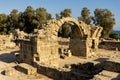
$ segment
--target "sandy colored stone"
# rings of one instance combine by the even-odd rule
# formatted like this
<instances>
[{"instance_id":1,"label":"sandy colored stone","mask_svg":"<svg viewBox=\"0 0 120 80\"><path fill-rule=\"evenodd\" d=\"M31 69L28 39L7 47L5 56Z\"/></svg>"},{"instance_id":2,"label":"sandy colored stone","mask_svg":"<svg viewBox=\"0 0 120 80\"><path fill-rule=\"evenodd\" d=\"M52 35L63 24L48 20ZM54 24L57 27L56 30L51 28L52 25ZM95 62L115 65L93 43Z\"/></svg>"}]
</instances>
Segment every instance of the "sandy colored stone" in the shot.
<instances>
[{"instance_id":1,"label":"sandy colored stone","mask_svg":"<svg viewBox=\"0 0 120 80\"><path fill-rule=\"evenodd\" d=\"M21 62L23 62L34 65L34 63L46 64L47 65L58 66L60 54L58 50L59 48L63 48L60 46L63 44L64 47L64 43L59 44L58 32L60 27L65 23L68 22L70 22L74 24L72 27L71 37L70 38L69 47L68 47L71 53L70 55L70 52L67 56L71 57L71 54L78 57L86 57L95 55L93 53L97 51L98 47L99 40L100 34L101 36L102 27L98 26L88 25L81 21L77 21L77 20L71 17L67 17L59 20L53 20L55 19L50 20L45 24L41 25L43 26L43 29L37 30L36 29L32 37L31 35L29 40L28 38L26 41L27 34L21 31L17 30L15 31L17 36L18 36L18 40L19 38L21 42L20 43L21 47L20 48L20 58Z\"/></svg>"}]
</instances>

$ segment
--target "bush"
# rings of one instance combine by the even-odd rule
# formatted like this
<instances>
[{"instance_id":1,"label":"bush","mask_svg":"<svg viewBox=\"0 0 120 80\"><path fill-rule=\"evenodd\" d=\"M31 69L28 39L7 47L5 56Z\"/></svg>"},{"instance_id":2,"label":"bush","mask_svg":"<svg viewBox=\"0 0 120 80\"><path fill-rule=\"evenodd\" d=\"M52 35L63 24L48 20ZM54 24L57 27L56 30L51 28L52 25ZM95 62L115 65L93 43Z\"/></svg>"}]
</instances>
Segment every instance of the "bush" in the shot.
<instances>
[{"instance_id":1,"label":"bush","mask_svg":"<svg viewBox=\"0 0 120 80\"><path fill-rule=\"evenodd\" d=\"M114 32L112 32L109 36L110 38L119 39L120 39L120 35Z\"/></svg>"}]
</instances>

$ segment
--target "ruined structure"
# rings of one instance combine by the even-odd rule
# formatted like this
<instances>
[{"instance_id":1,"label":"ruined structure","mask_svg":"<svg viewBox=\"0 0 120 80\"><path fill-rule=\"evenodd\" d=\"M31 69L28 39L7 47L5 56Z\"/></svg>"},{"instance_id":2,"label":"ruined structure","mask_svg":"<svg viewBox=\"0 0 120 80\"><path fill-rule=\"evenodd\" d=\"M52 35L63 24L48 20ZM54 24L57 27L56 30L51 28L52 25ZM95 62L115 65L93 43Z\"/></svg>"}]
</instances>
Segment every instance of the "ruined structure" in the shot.
<instances>
[{"instance_id":1,"label":"ruined structure","mask_svg":"<svg viewBox=\"0 0 120 80\"><path fill-rule=\"evenodd\" d=\"M63 18L59 20L51 20L47 22L47 23L43 25L43 29L38 30L36 35L35 33L30 39L27 39L21 40L20 55L20 60L21 62L25 62L29 64L33 64L34 62L42 64L50 65L54 66L58 66L59 57L59 53L58 48L59 50L60 46L58 42L58 31L61 26L65 23L71 23L73 24L72 29L69 45L69 48L73 56L88 57L92 55L96 51L98 47L99 40L100 34L101 36L102 27L94 26L85 24L85 23L81 21L79 22L75 19L71 17L66 17L68 18Z\"/></svg>"},{"instance_id":2,"label":"ruined structure","mask_svg":"<svg viewBox=\"0 0 120 80\"><path fill-rule=\"evenodd\" d=\"M111 43L104 41L106 42L102 45L103 47L110 46L110 50L112 44L112 49L116 48L117 49L113 51L103 50L100 49L96 52L95 51L97 50L98 46L99 39L102 28L96 26L88 25L82 22L79 22L73 18L67 17L69 18L65 18L58 20L51 20L47 22L49 23L43 24L44 28L40 30L35 30L35 32L31 35L25 33L21 31L17 30L17 34L14 38L20 41L20 55L18 55L17 51L10 51L10 54L8 52L6 53L3 52L0 57L0 62L1 66L0 71L0 78L2 79L11 80L14 78L15 80L40 79L50 80L50 78L56 80L120 80L120 67L119 69L120 63L120 62L119 42L115 42ZM60 38L58 38L58 32L59 28L66 22L73 23L72 28L72 32L70 38L66 39ZM12 62L7 64L6 61L11 59L9 58L15 58L15 55L20 58L16 58L21 62L23 62L24 63L16 64L14 59ZM63 58L65 59L60 58L60 49L62 48L66 48L64 49L64 53L70 57ZM97 55L88 59L80 57L88 57L94 55L93 53L98 53L97 54ZM5 36L9 38L8 41L12 42L13 37L12 35L10 36ZM2 37L2 41L3 41L7 39ZM72 54L67 54L68 52ZM5 58L2 56L6 56ZM70 48L69 49L69 50L66 49ZM33 65L28 65L31 64Z\"/></svg>"},{"instance_id":3,"label":"ruined structure","mask_svg":"<svg viewBox=\"0 0 120 80\"><path fill-rule=\"evenodd\" d=\"M118 51L119 50L120 52L120 41L118 40L102 40L99 45L99 48L103 49L114 50Z\"/></svg>"},{"instance_id":4,"label":"ruined structure","mask_svg":"<svg viewBox=\"0 0 120 80\"><path fill-rule=\"evenodd\" d=\"M8 48L15 48L16 45L13 41L14 38L12 37L14 37L12 33L9 35L0 35L0 51L3 50L7 49Z\"/></svg>"},{"instance_id":5,"label":"ruined structure","mask_svg":"<svg viewBox=\"0 0 120 80\"><path fill-rule=\"evenodd\" d=\"M28 34L24 32L19 30L20 29L15 29L13 32L14 37L15 41L17 38L18 40L25 39L28 35Z\"/></svg>"}]
</instances>

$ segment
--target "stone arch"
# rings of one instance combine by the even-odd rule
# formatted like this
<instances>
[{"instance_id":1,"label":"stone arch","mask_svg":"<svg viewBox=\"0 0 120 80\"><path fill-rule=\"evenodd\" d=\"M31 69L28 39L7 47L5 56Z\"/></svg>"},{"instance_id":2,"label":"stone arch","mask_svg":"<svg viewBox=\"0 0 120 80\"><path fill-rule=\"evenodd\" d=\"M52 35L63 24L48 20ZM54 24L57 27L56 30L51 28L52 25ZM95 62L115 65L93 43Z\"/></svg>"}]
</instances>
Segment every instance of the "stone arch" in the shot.
<instances>
[{"instance_id":1,"label":"stone arch","mask_svg":"<svg viewBox=\"0 0 120 80\"><path fill-rule=\"evenodd\" d=\"M48 51L51 52L58 53L59 44L58 43L58 33L59 29L64 23L69 22L73 23L76 25L72 27L74 28L71 38L70 36L70 43L69 47L73 55L77 56L81 56L85 57L90 56L94 51L95 53L95 49L97 49L99 40L99 36L102 30L100 27L98 30L98 27L90 25L88 25L81 21L80 22L78 21L74 18L70 17L65 17L67 18L63 18L58 20L50 20L45 24L43 25L43 29L38 31L38 36L39 40L37 41L40 41L45 44L44 46L45 48L48 47L50 48L48 49L52 51ZM94 43L95 48L92 48L93 43L92 45L92 43L94 39L94 41L95 45ZM43 52L43 53L47 53L47 52Z\"/></svg>"},{"instance_id":2,"label":"stone arch","mask_svg":"<svg viewBox=\"0 0 120 80\"><path fill-rule=\"evenodd\" d=\"M73 28L72 26L74 33L73 31L70 38L70 42L69 47L73 55L78 56L84 56L85 58L86 54L86 36L84 35L86 35L85 31L88 31L84 29L86 29L86 24L82 23L84 22L79 22L75 19L71 17L65 17L67 18L63 18L59 20L58 20L55 22L57 26L56 30L55 28L56 32L58 32L60 27L62 27L63 24L67 22L70 22L74 24Z\"/></svg>"},{"instance_id":3,"label":"stone arch","mask_svg":"<svg viewBox=\"0 0 120 80\"><path fill-rule=\"evenodd\" d=\"M56 29L57 33L59 29L64 23L69 22L74 23L75 26L74 25L74 29L75 27L76 29L78 33L78 36L79 34L81 38L82 37L84 36L83 27L79 25L81 24L75 19L71 17L65 17L67 18L63 18L59 20L58 19L56 24L58 25L57 31Z\"/></svg>"},{"instance_id":4,"label":"stone arch","mask_svg":"<svg viewBox=\"0 0 120 80\"><path fill-rule=\"evenodd\" d=\"M76 19L69 17L65 18L63 18L59 20L50 20L45 24L43 24L43 29L38 30L36 34L34 34L35 36L30 37L30 39L29 40L25 40L21 41L21 47L20 52L21 52L20 56L21 60L22 60L27 63L34 62L34 58L40 58L35 61L39 61L37 62L47 64L54 66L58 66L59 60L59 55L58 51L59 47L58 40L58 36L57 36L59 28L66 22L71 22L75 24L76 25L72 27L75 28L76 31L78 36L77 37L73 35L74 37L71 39L70 37L70 47L72 54L72 55L77 56L87 57L93 55L96 50L93 50L96 49L97 49L98 45L99 39L102 29L101 27L99 28L95 26L85 24L85 23L81 21L79 23ZM25 59L24 54L26 55L26 51L23 49L25 49L28 48L28 50L27 51L30 57ZM92 41L95 47L92 49ZM94 43L93 41L94 39ZM33 47L33 51L32 49ZM37 56L36 54L37 52Z\"/></svg>"}]
</instances>

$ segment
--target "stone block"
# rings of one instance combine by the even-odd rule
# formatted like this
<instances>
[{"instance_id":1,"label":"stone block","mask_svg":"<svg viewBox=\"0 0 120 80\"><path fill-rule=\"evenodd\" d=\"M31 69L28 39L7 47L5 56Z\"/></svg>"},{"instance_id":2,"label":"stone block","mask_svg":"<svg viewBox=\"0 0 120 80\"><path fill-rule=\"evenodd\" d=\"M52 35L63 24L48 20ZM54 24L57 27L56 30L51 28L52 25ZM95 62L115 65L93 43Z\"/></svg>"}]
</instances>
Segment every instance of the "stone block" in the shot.
<instances>
[{"instance_id":1,"label":"stone block","mask_svg":"<svg viewBox=\"0 0 120 80\"><path fill-rule=\"evenodd\" d=\"M16 66L15 65L15 69L28 75L34 74L37 73L37 69L27 64L23 63L20 64Z\"/></svg>"},{"instance_id":2,"label":"stone block","mask_svg":"<svg viewBox=\"0 0 120 80\"><path fill-rule=\"evenodd\" d=\"M11 76L15 74L15 69L13 68L9 68L4 71L4 72L6 76Z\"/></svg>"},{"instance_id":3,"label":"stone block","mask_svg":"<svg viewBox=\"0 0 120 80\"><path fill-rule=\"evenodd\" d=\"M105 61L103 65L105 66L103 68L106 70L114 72L120 72L120 62L118 62L119 60L118 61L109 60Z\"/></svg>"}]
</instances>

